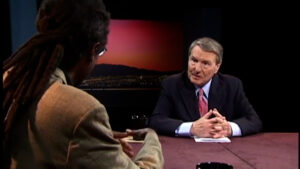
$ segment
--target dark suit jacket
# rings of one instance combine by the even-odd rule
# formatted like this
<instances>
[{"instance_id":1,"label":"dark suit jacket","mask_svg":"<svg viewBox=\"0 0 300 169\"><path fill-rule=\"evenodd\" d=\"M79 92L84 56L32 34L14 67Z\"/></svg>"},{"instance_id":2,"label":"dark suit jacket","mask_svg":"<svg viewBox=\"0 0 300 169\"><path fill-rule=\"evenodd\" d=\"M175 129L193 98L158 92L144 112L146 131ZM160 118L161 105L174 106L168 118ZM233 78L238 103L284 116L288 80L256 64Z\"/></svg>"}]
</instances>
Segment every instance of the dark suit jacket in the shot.
<instances>
[{"instance_id":1,"label":"dark suit jacket","mask_svg":"<svg viewBox=\"0 0 300 169\"><path fill-rule=\"evenodd\" d=\"M198 108L194 85L190 81L187 76L186 72L172 75L164 80L162 83L162 87L160 96L149 122L150 127L154 129L161 134L174 136L176 128L177 128L184 122L191 122L200 118L200 114ZM259 132L262 128L262 124L260 119L245 95L241 81L235 77L218 73L212 79L208 100L208 105L209 109L217 108L220 113L229 121L237 123L241 129L243 135Z\"/></svg>"}]
</instances>

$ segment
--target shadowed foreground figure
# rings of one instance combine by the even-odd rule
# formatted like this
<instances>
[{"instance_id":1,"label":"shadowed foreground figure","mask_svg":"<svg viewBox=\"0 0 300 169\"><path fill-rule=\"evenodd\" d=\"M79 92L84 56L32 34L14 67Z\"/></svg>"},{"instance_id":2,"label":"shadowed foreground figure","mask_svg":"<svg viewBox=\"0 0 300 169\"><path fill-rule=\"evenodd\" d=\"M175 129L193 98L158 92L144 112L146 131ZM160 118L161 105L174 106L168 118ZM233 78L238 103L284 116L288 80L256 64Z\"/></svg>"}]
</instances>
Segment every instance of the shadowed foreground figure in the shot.
<instances>
[{"instance_id":1,"label":"shadowed foreground figure","mask_svg":"<svg viewBox=\"0 0 300 169\"><path fill-rule=\"evenodd\" d=\"M3 67L3 85L4 99L3 103L4 121L4 138L3 142L4 154L4 167L21 169L60 168L95 168L100 169L123 168L163 168L163 158L160 143L156 134L152 129L129 130L123 133L112 132L105 107L91 95L75 87L88 76L96 64L97 58L104 54L107 41L109 21L110 17L101 0L44 0L37 17L36 25L38 32L5 61ZM144 145L135 156L129 143L121 139L129 135L136 136L145 139Z\"/></svg>"}]
</instances>

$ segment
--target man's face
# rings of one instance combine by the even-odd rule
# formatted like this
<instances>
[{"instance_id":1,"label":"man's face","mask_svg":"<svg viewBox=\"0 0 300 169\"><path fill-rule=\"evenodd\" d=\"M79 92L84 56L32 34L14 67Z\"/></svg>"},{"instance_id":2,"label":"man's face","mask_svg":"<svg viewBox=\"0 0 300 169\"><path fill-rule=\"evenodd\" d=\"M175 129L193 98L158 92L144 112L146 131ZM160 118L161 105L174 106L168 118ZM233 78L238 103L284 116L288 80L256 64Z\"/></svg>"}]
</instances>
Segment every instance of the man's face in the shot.
<instances>
[{"instance_id":1,"label":"man's face","mask_svg":"<svg viewBox=\"0 0 300 169\"><path fill-rule=\"evenodd\" d=\"M221 64L217 64L216 61L217 56L215 53L211 52L206 52L202 50L199 46L195 46L192 50L188 62L188 77L192 83L199 86L203 86L206 83L212 78L215 73L217 73Z\"/></svg>"},{"instance_id":2,"label":"man's face","mask_svg":"<svg viewBox=\"0 0 300 169\"><path fill-rule=\"evenodd\" d=\"M74 69L75 73L73 74L77 75L73 78L73 84L75 85L79 85L82 81L88 77L93 70L95 66L97 63L98 58L102 56L106 51L105 47L100 50L95 49L100 45L98 44L96 44L93 48L90 53L83 55L75 70Z\"/></svg>"}]
</instances>

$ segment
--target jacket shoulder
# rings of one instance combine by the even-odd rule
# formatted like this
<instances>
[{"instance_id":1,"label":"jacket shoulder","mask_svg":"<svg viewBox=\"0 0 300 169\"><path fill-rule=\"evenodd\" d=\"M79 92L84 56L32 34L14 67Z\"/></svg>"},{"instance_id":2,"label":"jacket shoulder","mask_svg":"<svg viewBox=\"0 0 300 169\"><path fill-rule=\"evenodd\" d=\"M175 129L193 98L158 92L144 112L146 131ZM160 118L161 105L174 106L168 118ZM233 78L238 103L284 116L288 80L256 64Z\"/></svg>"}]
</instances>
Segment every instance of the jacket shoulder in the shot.
<instances>
[{"instance_id":1,"label":"jacket shoulder","mask_svg":"<svg viewBox=\"0 0 300 169\"><path fill-rule=\"evenodd\" d=\"M72 86L63 84L58 82L55 82L47 91L47 93L54 96L59 97L62 99L64 98L68 98L70 100L66 100L66 102L77 103L85 104L89 106L95 105L99 104L99 101L91 95L88 93L82 90Z\"/></svg>"},{"instance_id":2,"label":"jacket shoulder","mask_svg":"<svg viewBox=\"0 0 300 169\"><path fill-rule=\"evenodd\" d=\"M213 78L215 79L220 83L231 85L239 85L241 84L241 80L237 77L233 76L234 75L224 74L219 73Z\"/></svg>"},{"instance_id":3,"label":"jacket shoulder","mask_svg":"<svg viewBox=\"0 0 300 169\"><path fill-rule=\"evenodd\" d=\"M56 82L50 86L43 95L40 100L38 104L38 110L49 113L55 114L59 116L80 117L87 113L94 111L96 109L105 109L103 105L95 98L91 95L86 92L72 86L61 84L60 82Z\"/></svg>"},{"instance_id":4,"label":"jacket shoulder","mask_svg":"<svg viewBox=\"0 0 300 169\"><path fill-rule=\"evenodd\" d=\"M183 80L184 78L184 73L176 73L178 74L174 74L170 75L163 80L162 84L167 85L174 85L178 84L178 82Z\"/></svg>"}]
</instances>

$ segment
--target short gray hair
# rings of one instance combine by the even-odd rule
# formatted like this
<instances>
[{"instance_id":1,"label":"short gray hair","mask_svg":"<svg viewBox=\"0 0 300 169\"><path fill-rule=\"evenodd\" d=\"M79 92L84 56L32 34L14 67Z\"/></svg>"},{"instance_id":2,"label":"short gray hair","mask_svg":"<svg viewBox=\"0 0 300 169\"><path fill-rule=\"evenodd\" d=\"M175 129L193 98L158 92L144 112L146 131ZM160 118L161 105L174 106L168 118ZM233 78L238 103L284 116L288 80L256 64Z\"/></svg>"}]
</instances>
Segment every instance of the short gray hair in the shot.
<instances>
[{"instance_id":1,"label":"short gray hair","mask_svg":"<svg viewBox=\"0 0 300 169\"><path fill-rule=\"evenodd\" d=\"M196 46L198 46L203 50L207 52L212 52L216 54L217 55L216 62L217 64L222 63L223 55L223 48L221 44L215 40L211 38L207 37L203 37L203 38L196 39L196 40L192 42L189 48L188 55L189 53L189 57L190 57L192 49Z\"/></svg>"}]
</instances>

